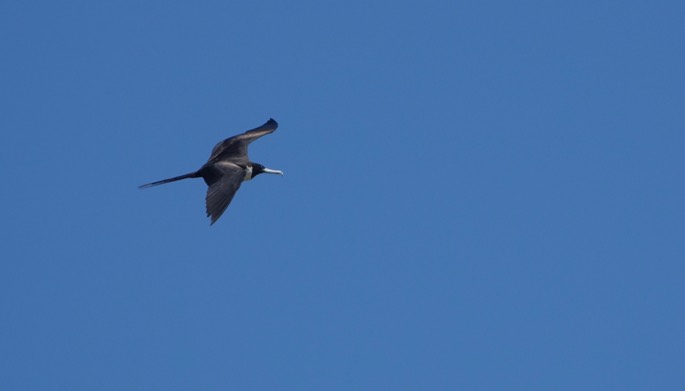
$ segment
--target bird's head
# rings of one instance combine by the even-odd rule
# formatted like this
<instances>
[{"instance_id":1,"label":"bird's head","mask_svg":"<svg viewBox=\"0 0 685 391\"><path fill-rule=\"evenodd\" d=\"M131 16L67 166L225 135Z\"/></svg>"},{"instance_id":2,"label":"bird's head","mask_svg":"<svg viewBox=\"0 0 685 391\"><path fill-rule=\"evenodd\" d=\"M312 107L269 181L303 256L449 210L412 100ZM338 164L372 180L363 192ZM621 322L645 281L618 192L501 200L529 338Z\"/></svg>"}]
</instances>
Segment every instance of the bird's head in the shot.
<instances>
[{"instance_id":1,"label":"bird's head","mask_svg":"<svg viewBox=\"0 0 685 391\"><path fill-rule=\"evenodd\" d=\"M258 163L252 163L252 178L262 173L275 174L284 175L283 171L270 169Z\"/></svg>"}]
</instances>

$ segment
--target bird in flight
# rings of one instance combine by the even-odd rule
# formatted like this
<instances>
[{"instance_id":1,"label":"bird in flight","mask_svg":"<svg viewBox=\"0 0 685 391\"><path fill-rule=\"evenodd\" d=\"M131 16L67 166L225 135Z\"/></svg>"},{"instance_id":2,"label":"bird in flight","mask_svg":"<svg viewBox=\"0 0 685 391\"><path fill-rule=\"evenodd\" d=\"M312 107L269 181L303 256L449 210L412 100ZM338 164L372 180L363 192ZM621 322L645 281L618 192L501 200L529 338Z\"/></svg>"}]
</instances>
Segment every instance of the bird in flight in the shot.
<instances>
[{"instance_id":1,"label":"bird in flight","mask_svg":"<svg viewBox=\"0 0 685 391\"><path fill-rule=\"evenodd\" d=\"M279 124L273 119L269 119L265 124L219 142L213 149L209 159L199 170L182 175L138 186L142 189L190 178L203 178L208 187L206 198L206 212L211 221L210 225L214 224L224 212L230 203L243 181L247 181L262 173L283 175L283 171L270 169L258 163L249 161L247 150L249 144L259 138L275 131Z\"/></svg>"}]
</instances>

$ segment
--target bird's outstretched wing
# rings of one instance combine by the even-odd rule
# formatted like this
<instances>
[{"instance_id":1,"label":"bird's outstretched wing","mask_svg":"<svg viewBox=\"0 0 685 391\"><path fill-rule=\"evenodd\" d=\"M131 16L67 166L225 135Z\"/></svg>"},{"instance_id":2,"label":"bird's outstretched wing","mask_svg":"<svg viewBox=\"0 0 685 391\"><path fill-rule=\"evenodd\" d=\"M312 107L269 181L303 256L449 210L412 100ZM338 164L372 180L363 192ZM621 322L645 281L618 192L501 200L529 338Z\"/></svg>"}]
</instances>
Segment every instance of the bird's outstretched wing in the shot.
<instances>
[{"instance_id":1,"label":"bird's outstretched wing","mask_svg":"<svg viewBox=\"0 0 685 391\"><path fill-rule=\"evenodd\" d=\"M244 169L234 164L226 162L219 162L212 167L213 173L204 177L209 187L207 191L206 200L206 209L207 215L211 220L210 224L214 224L224 212L242 183L245 173Z\"/></svg>"},{"instance_id":2,"label":"bird's outstretched wing","mask_svg":"<svg viewBox=\"0 0 685 391\"><path fill-rule=\"evenodd\" d=\"M229 160L238 163L248 163L247 150L247 146L253 141L263 136L273 132L278 128L278 124L274 119L269 119L266 123L254 129L249 130L239 135L234 136L218 143L213 149L208 162L223 160Z\"/></svg>"}]
</instances>

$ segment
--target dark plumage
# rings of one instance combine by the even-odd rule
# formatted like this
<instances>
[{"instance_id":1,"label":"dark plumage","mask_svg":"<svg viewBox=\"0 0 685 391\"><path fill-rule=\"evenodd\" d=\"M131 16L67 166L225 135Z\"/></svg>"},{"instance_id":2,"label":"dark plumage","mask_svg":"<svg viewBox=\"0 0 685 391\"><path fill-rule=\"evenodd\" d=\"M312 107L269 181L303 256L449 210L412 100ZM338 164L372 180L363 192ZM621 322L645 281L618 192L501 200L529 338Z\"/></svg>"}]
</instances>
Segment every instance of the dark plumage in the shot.
<instances>
[{"instance_id":1,"label":"dark plumage","mask_svg":"<svg viewBox=\"0 0 685 391\"><path fill-rule=\"evenodd\" d=\"M214 224L226 209L243 181L249 180L262 173L277 174L283 175L282 171L269 169L260 164L249 161L247 150L250 143L260 137L274 132L278 126L276 120L270 119L266 123L256 128L221 141L213 149L211 155L207 162L198 171L138 186L142 189L184 179L202 177L208 186L206 198L206 211L211 220L210 224Z\"/></svg>"}]
</instances>

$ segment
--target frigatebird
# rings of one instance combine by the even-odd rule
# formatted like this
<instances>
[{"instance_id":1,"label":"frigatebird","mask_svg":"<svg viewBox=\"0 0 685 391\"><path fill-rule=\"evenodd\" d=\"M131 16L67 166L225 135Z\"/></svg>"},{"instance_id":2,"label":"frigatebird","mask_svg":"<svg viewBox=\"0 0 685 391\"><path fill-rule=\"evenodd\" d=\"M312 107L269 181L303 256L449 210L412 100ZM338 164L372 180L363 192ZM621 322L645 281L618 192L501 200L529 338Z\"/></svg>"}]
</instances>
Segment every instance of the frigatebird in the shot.
<instances>
[{"instance_id":1,"label":"frigatebird","mask_svg":"<svg viewBox=\"0 0 685 391\"><path fill-rule=\"evenodd\" d=\"M209 159L199 170L182 175L138 186L142 189L189 178L203 178L208 187L206 198L206 212L211 221L210 225L214 224L224 212L230 203L243 181L247 181L262 173L283 175L283 171L270 169L258 163L249 161L247 151L248 145L257 139L275 131L279 124L273 119L269 119L266 123L256 128L226 139L216 144L212 151Z\"/></svg>"}]
</instances>

